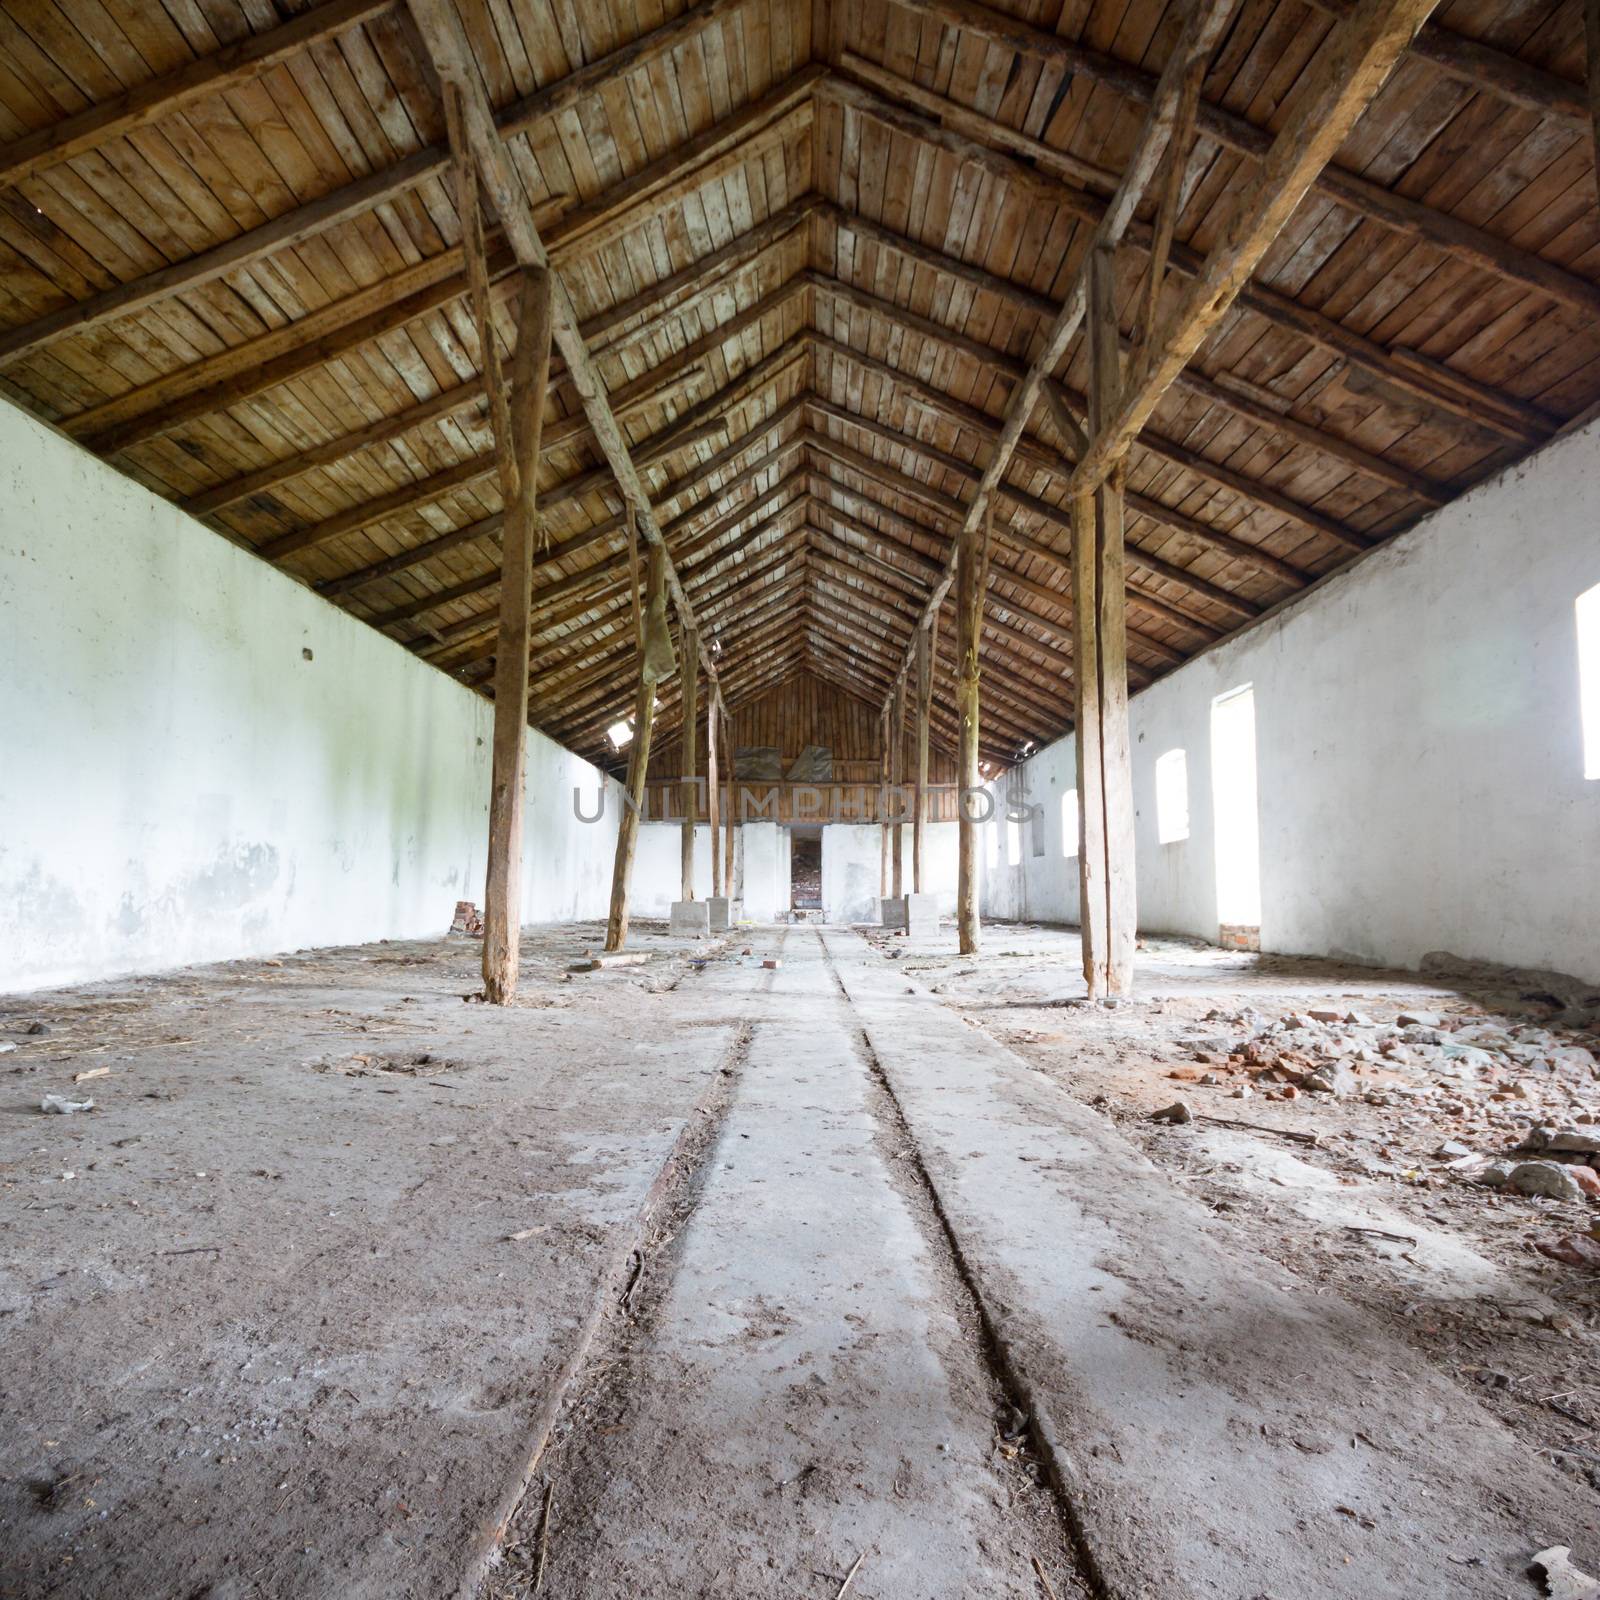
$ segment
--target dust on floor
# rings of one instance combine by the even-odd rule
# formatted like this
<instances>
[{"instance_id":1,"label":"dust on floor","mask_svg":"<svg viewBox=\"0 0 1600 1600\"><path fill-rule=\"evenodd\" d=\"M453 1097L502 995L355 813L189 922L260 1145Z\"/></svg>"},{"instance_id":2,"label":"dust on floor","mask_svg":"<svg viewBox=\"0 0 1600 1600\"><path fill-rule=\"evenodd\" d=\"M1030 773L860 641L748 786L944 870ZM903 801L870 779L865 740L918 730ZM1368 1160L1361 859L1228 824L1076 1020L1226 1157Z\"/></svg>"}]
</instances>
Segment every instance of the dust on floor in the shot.
<instances>
[{"instance_id":1,"label":"dust on floor","mask_svg":"<svg viewBox=\"0 0 1600 1600\"><path fill-rule=\"evenodd\" d=\"M530 1449L529 1426L590 1309L608 1249L626 1230L737 1032L739 1011L696 994L706 947L645 928L635 932L648 964L569 979L565 967L600 938L595 926L544 930L525 938L522 1003L505 1011L467 1002L480 987L478 942L460 939L308 952L12 998L0 1010L0 1340L0 1534L3 1595L434 1596L450 1592L488 1538ZM760 981L758 957L737 960L733 987ZM94 1109L47 1115L50 1094Z\"/></svg>"},{"instance_id":2,"label":"dust on floor","mask_svg":"<svg viewBox=\"0 0 1600 1600\"><path fill-rule=\"evenodd\" d=\"M1600 1386L1591 1369L1600 1320L1600 1136L1600 993L1548 974L1516 974L1470 966L1416 975L1318 960L1227 952L1194 940L1142 938L1134 997L1119 1005L1086 1004L1077 931L1030 924L989 924L979 958L960 958L949 930L919 946L877 933L873 943L903 971L1041 1071L1070 1096L1096 1107L1236 1234L1240 1244L1371 1310L1520 1434L1530 1450L1580 1482L1600 1490Z\"/></svg>"}]
</instances>

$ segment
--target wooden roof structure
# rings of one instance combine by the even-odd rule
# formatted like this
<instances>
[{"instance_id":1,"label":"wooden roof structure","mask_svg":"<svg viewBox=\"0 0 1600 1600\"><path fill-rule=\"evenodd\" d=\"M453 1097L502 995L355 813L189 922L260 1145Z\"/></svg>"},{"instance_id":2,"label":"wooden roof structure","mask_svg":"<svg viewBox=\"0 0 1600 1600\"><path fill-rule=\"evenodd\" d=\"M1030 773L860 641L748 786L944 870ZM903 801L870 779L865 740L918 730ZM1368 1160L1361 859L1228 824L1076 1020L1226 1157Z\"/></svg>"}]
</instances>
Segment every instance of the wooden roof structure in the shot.
<instances>
[{"instance_id":1,"label":"wooden roof structure","mask_svg":"<svg viewBox=\"0 0 1600 1600\"><path fill-rule=\"evenodd\" d=\"M629 714L636 684L626 523L630 499L670 552L674 590L730 708L802 674L879 702L903 679L915 628L946 601L951 547L979 495L992 501L993 548L982 637L984 754L1001 764L1071 725L1073 642L1069 485L1084 459L1088 358L1083 330L1049 344L1095 231L1117 204L1188 7L1144 0L456 0L450 5L531 221L488 178L485 257L499 340L511 345L515 264L544 249L572 312L551 376L541 459L530 720L573 750L610 765L606 727ZM0 381L10 397L135 478L464 683L488 691L495 662L501 497L440 78L405 0L2 0L0 21ZM1137 416L1126 478L1129 681L1137 688L1535 448L1600 402L1600 226L1582 0L1444 0L1272 241L1230 305ZM1115 297L1130 359L1151 358L1151 328L1201 277L1355 0L1235 0L1205 61L1161 210L1162 182L1135 183L1115 262ZM671 735L679 690L664 684L658 728ZM951 670L954 628L942 628L938 673ZM939 696L933 737L956 742Z\"/></svg>"}]
</instances>

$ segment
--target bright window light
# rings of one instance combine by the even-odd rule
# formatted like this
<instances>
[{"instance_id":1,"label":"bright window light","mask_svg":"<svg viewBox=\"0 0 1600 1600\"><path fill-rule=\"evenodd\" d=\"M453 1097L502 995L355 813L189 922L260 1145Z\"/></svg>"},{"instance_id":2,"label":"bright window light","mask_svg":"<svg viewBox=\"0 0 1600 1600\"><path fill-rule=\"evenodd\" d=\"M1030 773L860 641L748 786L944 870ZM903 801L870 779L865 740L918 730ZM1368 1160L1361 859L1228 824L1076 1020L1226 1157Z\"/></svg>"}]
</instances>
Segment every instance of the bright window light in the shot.
<instances>
[{"instance_id":1,"label":"bright window light","mask_svg":"<svg viewBox=\"0 0 1600 1600\"><path fill-rule=\"evenodd\" d=\"M1580 703L1584 772L1585 779L1600 779L1600 585L1596 585L1578 597L1575 604L1579 668Z\"/></svg>"},{"instance_id":2,"label":"bright window light","mask_svg":"<svg viewBox=\"0 0 1600 1600\"><path fill-rule=\"evenodd\" d=\"M1155 777L1158 839L1162 844L1186 840L1190 834L1186 758L1185 749L1177 748L1164 753L1155 763Z\"/></svg>"},{"instance_id":3,"label":"bright window light","mask_svg":"<svg viewBox=\"0 0 1600 1600\"><path fill-rule=\"evenodd\" d=\"M1213 701L1211 720L1211 758L1218 923L1260 927L1261 918L1256 746L1253 688L1247 684Z\"/></svg>"},{"instance_id":4,"label":"bright window light","mask_svg":"<svg viewBox=\"0 0 1600 1600\"><path fill-rule=\"evenodd\" d=\"M633 729L630 722L623 720L612 724L607 731L607 736L614 749L619 750L625 748L633 739Z\"/></svg>"},{"instance_id":5,"label":"bright window light","mask_svg":"<svg viewBox=\"0 0 1600 1600\"><path fill-rule=\"evenodd\" d=\"M1077 858L1079 851L1079 792L1074 788L1063 792L1061 803L1061 820L1064 858Z\"/></svg>"}]
</instances>

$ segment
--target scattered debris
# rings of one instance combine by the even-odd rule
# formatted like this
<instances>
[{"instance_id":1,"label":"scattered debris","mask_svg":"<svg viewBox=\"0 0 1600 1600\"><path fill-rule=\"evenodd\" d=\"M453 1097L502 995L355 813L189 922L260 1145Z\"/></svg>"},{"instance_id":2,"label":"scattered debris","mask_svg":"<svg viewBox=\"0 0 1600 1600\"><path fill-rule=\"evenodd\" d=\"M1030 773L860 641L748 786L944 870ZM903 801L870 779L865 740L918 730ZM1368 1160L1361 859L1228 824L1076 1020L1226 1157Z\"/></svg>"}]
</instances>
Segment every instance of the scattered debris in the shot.
<instances>
[{"instance_id":1,"label":"scattered debris","mask_svg":"<svg viewBox=\"0 0 1600 1600\"><path fill-rule=\"evenodd\" d=\"M520 1242L549 1231L549 1224L527 1228L505 1235L505 1242Z\"/></svg>"},{"instance_id":2,"label":"scattered debris","mask_svg":"<svg viewBox=\"0 0 1600 1600\"><path fill-rule=\"evenodd\" d=\"M1273 1127L1240 1120L1203 1115L1200 1120L1207 1123L1269 1134L1313 1147L1319 1144L1320 1138L1317 1133Z\"/></svg>"},{"instance_id":3,"label":"scattered debris","mask_svg":"<svg viewBox=\"0 0 1600 1600\"><path fill-rule=\"evenodd\" d=\"M540 1592L547 1563L553 1498L553 1481L547 1481L541 1520L537 1562L531 1592L536 1595Z\"/></svg>"},{"instance_id":4,"label":"scattered debris","mask_svg":"<svg viewBox=\"0 0 1600 1600\"><path fill-rule=\"evenodd\" d=\"M645 964L651 959L648 952L623 952L594 954L570 965L567 970L574 973L598 971L621 967Z\"/></svg>"},{"instance_id":5,"label":"scattered debris","mask_svg":"<svg viewBox=\"0 0 1600 1600\"><path fill-rule=\"evenodd\" d=\"M481 914L473 901L457 900L449 933L481 938L484 933L484 926Z\"/></svg>"},{"instance_id":6,"label":"scattered debris","mask_svg":"<svg viewBox=\"0 0 1600 1600\"><path fill-rule=\"evenodd\" d=\"M780 958L765 958L762 963L763 969L776 970L781 966L781 962Z\"/></svg>"},{"instance_id":7,"label":"scattered debris","mask_svg":"<svg viewBox=\"0 0 1600 1600\"><path fill-rule=\"evenodd\" d=\"M1588 1235L1570 1234L1553 1239L1534 1240L1534 1249L1549 1258L1566 1265L1600 1271L1600 1240Z\"/></svg>"},{"instance_id":8,"label":"scattered debris","mask_svg":"<svg viewBox=\"0 0 1600 1600\"><path fill-rule=\"evenodd\" d=\"M835 1596L835 1600L841 1600L851 1585L865 1558L866 1551L862 1551L858 1556L846 1575Z\"/></svg>"},{"instance_id":9,"label":"scattered debris","mask_svg":"<svg viewBox=\"0 0 1600 1600\"><path fill-rule=\"evenodd\" d=\"M73 1074L73 1082L78 1083L111 1075L111 1067L102 1066Z\"/></svg>"},{"instance_id":10,"label":"scattered debris","mask_svg":"<svg viewBox=\"0 0 1600 1600\"><path fill-rule=\"evenodd\" d=\"M91 1098L80 1100L72 1100L58 1094L45 1094L40 1103L40 1112L64 1115L90 1111L95 1108L95 1101Z\"/></svg>"},{"instance_id":11,"label":"scattered debris","mask_svg":"<svg viewBox=\"0 0 1600 1600\"><path fill-rule=\"evenodd\" d=\"M1187 1124L1193 1120L1192 1109L1183 1101L1179 1100L1151 1114L1150 1120L1170 1124Z\"/></svg>"}]
</instances>

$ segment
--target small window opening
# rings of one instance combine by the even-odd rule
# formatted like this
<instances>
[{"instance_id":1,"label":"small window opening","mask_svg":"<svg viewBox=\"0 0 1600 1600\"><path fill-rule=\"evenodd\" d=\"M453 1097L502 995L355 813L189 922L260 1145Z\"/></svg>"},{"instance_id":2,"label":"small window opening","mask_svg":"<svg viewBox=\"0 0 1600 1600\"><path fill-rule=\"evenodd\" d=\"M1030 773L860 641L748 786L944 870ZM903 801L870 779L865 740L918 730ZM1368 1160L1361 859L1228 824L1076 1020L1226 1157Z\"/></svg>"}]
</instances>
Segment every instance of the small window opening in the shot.
<instances>
[{"instance_id":1,"label":"small window opening","mask_svg":"<svg viewBox=\"0 0 1600 1600\"><path fill-rule=\"evenodd\" d=\"M1077 858L1079 851L1079 792L1074 788L1064 792L1061 801L1061 813L1063 856L1067 858Z\"/></svg>"},{"instance_id":2,"label":"small window opening","mask_svg":"<svg viewBox=\"0 0 1600 1600\"><path fill-rule=\"evenodd\" d=\"M1168 751L1158 758L1155 767L1155 776L1158 840L1162 844L1186 840L1190 834L1186 757L1185 749L1179 748Z\"/></svg>"},{"instance_id":3,"label":"small window opening","mask_svg":"<svg viewBox=\"0 0 1600 1600\"><path fill-rule=\"evenodd\" d=\"M1600 583L1578 596L1575 605L1579 670L1580 708L1584 777L1589 780L1600 780Z\"/></svg>"},{"instance_id":4,"label":"small window opening","mask_svg":"<svg viewBox=\"0 0 1600 1600\"><path fill-rule=\"evenodd\" d=\"M607 736L614 749L619 751L627 746L633 738L633 730L631 722L623 720L612 724L607 731Z\"/></svg>"}]
</instances>

